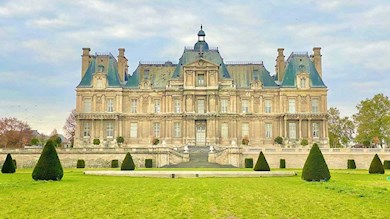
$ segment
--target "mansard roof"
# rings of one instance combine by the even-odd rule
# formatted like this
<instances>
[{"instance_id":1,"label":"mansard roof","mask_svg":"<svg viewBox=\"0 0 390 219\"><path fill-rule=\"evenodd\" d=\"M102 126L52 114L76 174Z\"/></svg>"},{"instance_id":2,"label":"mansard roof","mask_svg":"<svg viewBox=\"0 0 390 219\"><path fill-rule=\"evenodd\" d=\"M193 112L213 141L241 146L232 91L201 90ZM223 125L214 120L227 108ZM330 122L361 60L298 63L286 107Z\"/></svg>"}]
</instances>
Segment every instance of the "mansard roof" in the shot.
<instances>
[{"instance_id":1,"label":"mansard roof","mask_svg":"<svg viewBox=\"0 0 390 219\"><path fill-rule=\"evenodd\" d=\"M283 80L282 79L281 86L284 87L296 87L297 84L296 79L296 75L300 73L308 73L310 77L310 87L326 88L326 87L312 61L308 55L307 53L292 53L289 57L286 62L286 68Z\"/></svg>"}]
</instances>

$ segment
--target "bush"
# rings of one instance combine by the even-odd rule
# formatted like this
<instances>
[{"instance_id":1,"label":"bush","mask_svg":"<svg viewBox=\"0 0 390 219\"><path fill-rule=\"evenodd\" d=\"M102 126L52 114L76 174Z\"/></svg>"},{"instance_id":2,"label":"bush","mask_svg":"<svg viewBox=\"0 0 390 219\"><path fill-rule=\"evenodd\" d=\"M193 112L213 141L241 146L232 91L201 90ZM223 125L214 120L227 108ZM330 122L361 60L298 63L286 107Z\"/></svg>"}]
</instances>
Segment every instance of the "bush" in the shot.
<instances>
[{"instance_id":1,"label":"bush","mask_svg":"<svg viewBox=\"0 0 390 219\"><path fill-rule=\"evenodd\" d=\"M145 167L148 168L152 168L153 166L153 160L151 159L145 159Z\"/></svg>"},{"instance_id":2,"label":"bush","mask_svg":"<svg viewBox=\"0 0 390 219\"><path fill-rule=\"evenodd\" d=\"M270 171L270 168L266 159L263 153L264 152L260 152L258 159L254 168L255 171Z\"/></svg>"},{"instance_id":3,"label":"bush","mask_svg":"<svg viewBox=\"0 0 390 219\"><path fill-rule=\"evenodd\" d=\"M280 168L282 169L286 168L286 163L285 159L280 159Z\"/></svg>"},{"instance_id":4,"label":"bush","mask_svg":"<svg viewBox=\"0 0 390 219\"><path fill-rule=\"evenodd\" d=\"M153 146L154 145L158 145L160 141L158 138L154 138L152 141Z\"/></svg>"},{"instance_id":5,"label":"bush","mask_svg":"<svg viewBox=\"0 0 390 219\"><path fill-rule=\"evenodd\" d=\"M93 139L93 144L96 145L100 145L100 139Z\"/></svg>"},{"instance_id":6,"label":"bush","mask_svg":"<svg viewBox=\"0 0 390 219\"><path fill-rule=\"evenodd\" d=\"M302 179L308 181L327 181L331 178L329 170L325 160L318 146L319 145L315 143L312 147L304 165L302 173Z\"/></svg>"},{"instance_id":7,"label":"bush","mask_svg":"<svg viewBox=\"0 0 390 219\"><path fill-rule=\"evenodd\" d=\"M118 136L116 139L117 143L120 144L124 143L124 138L122 136Z\"/></svg>"},{"instance_id":8,"label":"bush","mask_svg":"<svg viewBox=\"0 0 390 219\"><path fill-rule=\"evenodd\" d=\"M389 160L385 160L384 163L383 167L385 168L383 169L390 169L390 161Z\"/></svg>"},{"instance_id":9,"label":"bush","mask_svg":"<svg viewBox=\"0 0 390 219\"><path fill-rule=\"evenodd\" d=\"M308 140L306 139L302 139L301 142L302 147L303 146L307 146L308 144Z\"/></svg>"},{"instance_id":10,"label":"bush","mask_svg":"<svg viewBox=\"0 0 390 219\"><path fill-rule=\"evenodd\" d=\"M119 161L117 160L112 160L111 163L111 168L118 168L119 166Z\"/></svg>"},{"instance_id":11,"label":"bush","mask_svg":"<svg viewBox=\"0 0 390 219\"><path fill-rule=\"evenodd\" d=\"M356 165L354 160L353 159L349 159L347 163L347 168L350 169L356 169Z\"/></svg>"},{"instance_id":12,"label":"bush","mask_svg":"<svg viewBox=\"0 0 390 219\"><path fill-rule=\"evenodd\" d=\"M39 140L36 138L32 138L30 142L31 145L38 145L39 144Z\"/></svg>"},{"instance_id":13,"label":"bush","mask_svg":"<svg viewBox=\"0 0 390 219\"><path fill-rule=\"evenodd\" d=\"M245 168L253 168L253 159L251 158L246 158L245 161Z\"/></svg>"},{"instance_id":14,"label":"bush","mask_svg":"<svg viewBox=\"0 0 390 219\"><path fill-rule=\"evenodd\" d=\"M121 166L121 170L133 170L135 169L135 165L132 158L131 154L128 151L127 153L124 160L123 161L122 165Z\"/></svg>"},{"instance_id":15,"label":"bush","mask_svg":"<svg viewBox=\"0 0 390 219\"><path fill-rule=\"evenodd\" d=\"M77 160L77 168L85 168L85 161L83 160Z\"/></svg>"},{"instance_id":16,"label":"bush","mask_svg":"<svg viewBox=\"0 0 390 219\"><path fill-rule=\"evenodd\" d=\"M7 155L4 163L1 170L2 173L15 173L15 168L16 170L12 157L10 156L12 155L8 153Z\"/></svg>"},{"instance_id":17,"label":"bush","mask_svg":"<svg viewBox=\"0 0 390 219\"><path fill-rule=\"evenodd\" d=\"M244 137L242 140L242 145L248 145L249 144L249 140L248 137Z\"/></svg>"},{"instance_id":18,"label":"bush","mask_svg":"<svg viewBox=\"0 0 390 219\"><path fill-rule=\"evenodd\" d=\"M369 147L371 144L369 140L366 140L361 143L366 147Z\"/></svg>"},{"instance_id":19,"label":"bush","mask_svg":"<svg viewBox=\"0 0 390 219\"><path fill-rule=\"evenodd\" d=\"M13 164L14 162L15 169L17 169L17 163L15 159L13 159Z\"/></svg>"},{"instance_id":20,"label":"bush","mask_svg":"<svg viewBox=\"0 0 390 219\"><path fill-rule=\"evenodd\" d=\"M62 179L63 175L63 171L62 166L55 149L55 144L53 141L49 140L46 144L42 151L41 155L34 169L32 174L32 178L35 180L56 180L58 181Z\"/></svg>"},{"instance_id":21,"label":"bush","mask_svg":"<svg viewBox=\"0 0 390 219\"><path fill-rule=\"evenodd\" d=\"M274 139L274 143L279 144L281 144L279 145L283 144L283 138L280 136L279 136Z\"/></svg>"},{"instance_id":22,"label":"bush","mask_svg":"<svg viewBox=\"0 0 390 219\"><path fill-rule=\"evenodd\" d=\"M369 173L372 174L384 174L384 169L381 161L378 155L376 153L370 165L369 169Z\"/></svg>"}]
</instances>

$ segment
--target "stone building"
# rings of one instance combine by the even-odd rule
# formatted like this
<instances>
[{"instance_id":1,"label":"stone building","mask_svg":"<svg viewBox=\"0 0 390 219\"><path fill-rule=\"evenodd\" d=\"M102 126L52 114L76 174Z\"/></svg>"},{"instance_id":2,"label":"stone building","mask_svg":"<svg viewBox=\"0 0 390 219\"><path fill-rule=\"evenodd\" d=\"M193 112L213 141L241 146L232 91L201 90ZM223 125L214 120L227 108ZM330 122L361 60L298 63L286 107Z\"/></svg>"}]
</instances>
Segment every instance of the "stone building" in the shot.
<instances>
[{"instance_id":1,"label":"stone building","mask_svg":"<svg viewBox=\"0 0 390 219\"><path fill-rule=\"evenodd\" d=\"M164 63L140 63L133 73L129 75L125 49L121 48L116 59L111 53L104 54L96 53L92 55L89 48L83 48L82 59L81 81L76 90L77 94L77 123L75 141L75 147L117 147L116 138L121 135L125 142L119 146L150 146L155 138L165 145L179 147L184 145L205 146L228 146L241 145L243 139L249 139L249 146L275 147L274 138L280 135L284 140L284 146L299 146L302 139L307 139L309 143L317 142L322 146L328 146L327 107L327 88L322 80L321 53L318 47L313 48L313 54L293 52L286 60L282 48L278 49L275 70L275 75L271 75L262 62L240 63L225 63L218 49L209 47L205 39L205 32L201 29L198 33L198 39L193 48L186 47L177 64L168 61ZM100 139L100 146L93 145L93 139Z\"/></svg>"}]
</instances>

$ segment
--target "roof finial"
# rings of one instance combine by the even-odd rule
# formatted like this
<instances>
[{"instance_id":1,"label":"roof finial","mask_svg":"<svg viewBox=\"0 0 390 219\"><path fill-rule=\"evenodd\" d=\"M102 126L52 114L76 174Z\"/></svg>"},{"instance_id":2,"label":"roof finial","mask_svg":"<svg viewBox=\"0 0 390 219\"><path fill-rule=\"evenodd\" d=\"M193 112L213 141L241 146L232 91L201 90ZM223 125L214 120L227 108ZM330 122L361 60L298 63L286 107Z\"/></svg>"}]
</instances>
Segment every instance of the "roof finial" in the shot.
<instances>
[{"instance_id":1,"label":"roof finial","mask_svg":"<svg viewBox=\"0 0 390 219\"><path fill-rule=\"evenodd\" d=\"M201 31L202 29L202 23L201 25Z\"/></svg>"}]
</instances>

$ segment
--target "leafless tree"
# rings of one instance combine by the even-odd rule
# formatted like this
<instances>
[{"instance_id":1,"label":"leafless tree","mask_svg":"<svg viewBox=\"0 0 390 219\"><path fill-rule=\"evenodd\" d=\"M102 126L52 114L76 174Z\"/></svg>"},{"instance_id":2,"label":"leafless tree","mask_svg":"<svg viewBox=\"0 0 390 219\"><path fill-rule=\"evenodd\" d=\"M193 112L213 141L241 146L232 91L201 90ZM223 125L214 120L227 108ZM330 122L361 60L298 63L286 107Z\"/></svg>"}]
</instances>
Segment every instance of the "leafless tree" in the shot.
<instances>
[{"instance_id":1,"label":"leafless tree","mask_svg":"<svg viewBox=\"0 0 390 219\"><path fill-rule=\"evenodd\" d=\"M74 141L75 130L76 124L76 118L75 120L76 111L74 108L66 120L65 125L63 127L64 132L66 137L70 140L72 145L73 145Z\"/></svg>"},{"instance_id":2,"label":"leafless tree","mask_svg":"<svg viewBox=\"0 0 390 219\"><path fill-rule=\"evenodd\" d=\"M21 121L16 118L12 117L8 117L10 118L1 118L0 121L0 147L9 148L22 148L24 145L29 144L30 141L32 136L32 131L29 125L25 122Z\"/></svg>"}]
</instances>

